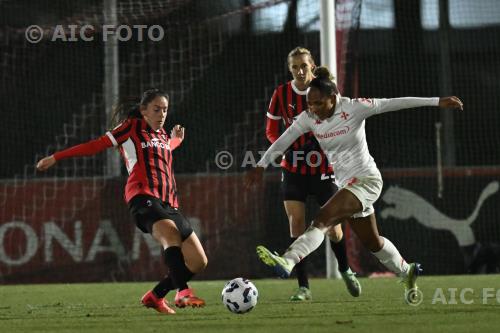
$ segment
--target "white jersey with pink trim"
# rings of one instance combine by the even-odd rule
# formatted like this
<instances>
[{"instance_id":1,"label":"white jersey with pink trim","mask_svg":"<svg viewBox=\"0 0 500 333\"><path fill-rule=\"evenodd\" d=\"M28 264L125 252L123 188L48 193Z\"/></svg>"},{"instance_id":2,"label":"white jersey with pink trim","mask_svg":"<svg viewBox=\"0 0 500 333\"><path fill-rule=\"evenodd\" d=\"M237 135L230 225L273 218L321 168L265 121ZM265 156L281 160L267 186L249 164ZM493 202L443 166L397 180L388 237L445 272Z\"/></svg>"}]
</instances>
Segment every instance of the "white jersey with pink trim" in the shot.
<instances>
[{"instance_id":1,"label":"white jersey with pink trim","mask_svg":"<svg viewBox=\"0 0 500 333\"><path fill-rule=\"evenodd\" d=\"M365 119L376 114L403 109L427 106L438 106L440 98L423 98L409 97L389 99L353 99L337 96L337 102L333 115L327 119L321 120L311 112L302 112L288 129L271 145L257 165L267 167L278 154L284 152L302 133L313 132L319 143L333 167L337 185L341 187L350 179L356 177L380 175L378 168L368 149L365 131Z\"/></svg>"}]
</instances>

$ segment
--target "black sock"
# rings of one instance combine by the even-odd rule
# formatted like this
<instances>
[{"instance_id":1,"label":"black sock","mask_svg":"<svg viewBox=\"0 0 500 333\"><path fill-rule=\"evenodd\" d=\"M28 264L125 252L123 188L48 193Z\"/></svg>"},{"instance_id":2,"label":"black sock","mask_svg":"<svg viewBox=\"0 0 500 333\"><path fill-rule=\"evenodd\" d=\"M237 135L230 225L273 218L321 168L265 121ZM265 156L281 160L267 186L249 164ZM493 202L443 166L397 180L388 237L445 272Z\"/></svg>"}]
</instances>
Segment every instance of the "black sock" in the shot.
<instances>
[{"instance_id":1,"label":"black sock","mask_svg":"<svg viewBox=\"0 0 500 333\"><path fill-rule=\"evenodd\" d=\"M299 287L304 287L309 288L308 278L307 267L308 260L305 256L300 262L295 265L295 270L297 277ZM292 243L298 238L292 238L291 237Z\"/></svg>"},{"instance_id":2,"label":"black sock","mask_svg":"<svg viewBox=\"0 0 500 333\"><path fill-rule=\"evenodd\" d=\"M170 290L176 289L173 283L172 279L169 274L168 276L159 282L152 290L155 295L159 298L164 298Z\"/></svg>"},{"instance_id":3,"label":"black sock","mask_svg":"<svg viewBox=\"0 0 500 333\"><path fill-rule=\"evenodd\" d=\"M170 272L169 276L171 277L174 287L178 288L180 290L188 289L187 282L195 275L186 267L183 255L180 247L176 246L171 246L164 251L165 264L169 267Z\"/></svg>"},{"instance_id":4,"label":"black sock","mask_svg":"<svg viewBox=\"0 0 500 333\"><path fill-rule=\"evenodd\" d=\"M343 236L340 242L336 243L330 240L331 247L337 259L338 263L338 268L340 272L346 272L349 268L348 261L346 253L345 241L345 237Z\"/></svg>"}]
</instances>

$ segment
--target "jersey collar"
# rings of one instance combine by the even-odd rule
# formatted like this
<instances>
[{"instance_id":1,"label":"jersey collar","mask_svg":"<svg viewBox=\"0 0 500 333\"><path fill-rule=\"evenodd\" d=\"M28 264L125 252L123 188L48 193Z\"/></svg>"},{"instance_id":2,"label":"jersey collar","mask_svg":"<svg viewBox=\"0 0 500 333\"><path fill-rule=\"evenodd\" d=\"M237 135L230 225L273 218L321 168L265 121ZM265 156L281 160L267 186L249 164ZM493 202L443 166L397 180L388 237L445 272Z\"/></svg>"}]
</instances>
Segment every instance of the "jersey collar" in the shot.
<instances>
[{"instance_id":1,"label":"jersey collar","mask_svg":"<svg viewBox=\"0 0 500 333\"><path fill-rule=\"evenodd\" d=\"M305 90L299 90L297 86L295 85L293 80L291 81L289 82L291 82L291 86L294 92L299 95L306 95L307 93L307 89Z\"/></svg>"}]
</instances>

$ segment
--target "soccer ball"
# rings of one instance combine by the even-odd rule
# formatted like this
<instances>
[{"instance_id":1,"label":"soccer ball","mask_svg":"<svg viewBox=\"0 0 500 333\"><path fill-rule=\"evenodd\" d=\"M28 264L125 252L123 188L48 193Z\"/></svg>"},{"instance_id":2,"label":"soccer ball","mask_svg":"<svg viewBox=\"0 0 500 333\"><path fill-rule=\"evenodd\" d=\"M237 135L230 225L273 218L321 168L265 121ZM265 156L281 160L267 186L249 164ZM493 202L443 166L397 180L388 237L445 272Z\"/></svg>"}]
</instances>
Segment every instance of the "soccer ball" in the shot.
<instances>
[{"instance_id":1,"label":"soccer ball","mask_svg":"<svg viewBox=\"0 0 500 333\"><path fill-rule=\"evenodd\" d=\"M228 308L228 310L234 313L241 314L247 313L253 309L257 303L258 295L258 291L254 284L250 280L239 277L232 280L226 283L222 291L222 301L224 305Z\"/></svg>"}]
</instances>

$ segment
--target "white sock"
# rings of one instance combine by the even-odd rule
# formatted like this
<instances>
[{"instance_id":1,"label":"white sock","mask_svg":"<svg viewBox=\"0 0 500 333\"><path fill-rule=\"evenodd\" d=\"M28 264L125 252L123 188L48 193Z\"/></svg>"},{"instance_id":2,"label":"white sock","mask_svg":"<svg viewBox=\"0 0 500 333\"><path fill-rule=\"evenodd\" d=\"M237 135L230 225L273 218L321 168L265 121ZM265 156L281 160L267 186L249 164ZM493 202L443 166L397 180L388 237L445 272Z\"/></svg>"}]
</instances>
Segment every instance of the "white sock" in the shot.
<instances>
[{"instance_id":1,"label":"white sock","mask_svg":"<svg viewBox=\"0 0 500 333\"><path fill-rule=\"evenodd\" d=\"M292 261L296 264L308 255L319 247L323 241L325 237L324 236L327 229L324 230L311 226L300 236L294 241L283 255L283 257Z\"/></svg>"},{"instance_id":2,"label":"white sock","mask_svg":"<svg viewBox=\"0 0 500 333\"><path fill-rule=\"evenodd\" d=\"M392 242L384 237L380 237L385 241L382 249L377 252L372 252L386 268L395 273L399 276L404 277L408 273L409 267L408 263L404 260L397 249Z\"/></svg>"}]
</instances>

